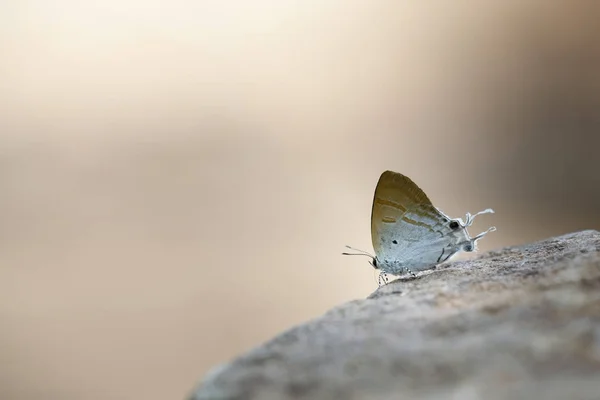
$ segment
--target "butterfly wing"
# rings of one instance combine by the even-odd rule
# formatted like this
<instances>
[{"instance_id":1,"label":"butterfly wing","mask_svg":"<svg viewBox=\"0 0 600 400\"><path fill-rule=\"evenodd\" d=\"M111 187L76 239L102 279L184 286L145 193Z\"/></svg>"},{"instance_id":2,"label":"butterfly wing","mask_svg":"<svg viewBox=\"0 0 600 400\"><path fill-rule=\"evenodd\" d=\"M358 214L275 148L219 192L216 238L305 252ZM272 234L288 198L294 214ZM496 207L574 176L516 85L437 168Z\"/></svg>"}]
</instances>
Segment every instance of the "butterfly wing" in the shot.
<instances>
[{"instance_id":1,"label":"butterfly wing","mask_svg":"<svg viewBox=\"0 0 600 400\"><path fill-rule=\"evenodd\" d=\"M377 260L378 267L387 272L394 274L402 273L406 269L417 271L430 268L436 264L444 261L457 251L457 244L460 240L448 226L449 218L436 208L422 190L410 179L402 174L386 170L381 176L378 182L374 196L371 219L372 240Z\"/></svg>"}]
</instances>

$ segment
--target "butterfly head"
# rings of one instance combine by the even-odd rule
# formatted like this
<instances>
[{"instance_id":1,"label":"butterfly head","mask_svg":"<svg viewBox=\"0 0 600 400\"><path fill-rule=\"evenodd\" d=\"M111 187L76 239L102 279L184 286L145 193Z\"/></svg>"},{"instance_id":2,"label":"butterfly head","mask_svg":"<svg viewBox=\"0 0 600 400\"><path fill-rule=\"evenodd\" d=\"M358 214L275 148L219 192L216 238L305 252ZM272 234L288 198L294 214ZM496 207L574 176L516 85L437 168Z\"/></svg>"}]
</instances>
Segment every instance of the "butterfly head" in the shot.
<instances>
[{"instance_id":1,"label":"butterfly head","mask_svg":"<svg viewBox=\"0 0 600 400\"><path fill-rule=\"evenodd\" d=\"M369 262L375 269L379 269L378 263L377 261L377 257L372 255L369 253L365 251L348 246L345 247L355 252L353 253L343 252L342 255L354 255L365 256L370 258Z\"/></svg>"}]
</instances>

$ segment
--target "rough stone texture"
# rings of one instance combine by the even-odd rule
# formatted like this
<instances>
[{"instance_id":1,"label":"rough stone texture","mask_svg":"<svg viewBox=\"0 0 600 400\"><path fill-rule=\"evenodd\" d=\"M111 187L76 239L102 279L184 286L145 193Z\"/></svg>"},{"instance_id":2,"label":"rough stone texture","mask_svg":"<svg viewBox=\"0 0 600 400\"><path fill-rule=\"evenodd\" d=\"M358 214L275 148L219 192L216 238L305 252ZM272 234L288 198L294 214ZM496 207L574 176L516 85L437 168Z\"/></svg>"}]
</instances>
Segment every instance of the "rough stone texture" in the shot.
<instances>
[{"instance_id":1,"label":"rough stone texture","mask_svg":"<svg viewBox=\"0 0 600 400\"><path fill-rule=\"evenodd\" d=\"M583 231L519 247L512 247L484 254L476 259L442 265L432 272L411 280L398 280L378 289L368 299L353 301L333 309L321 317L291 329L228 364L213 368L189 398L195 400L266 399L434 399L600 399L600 231Z\"/></svg>"}]
</instances>

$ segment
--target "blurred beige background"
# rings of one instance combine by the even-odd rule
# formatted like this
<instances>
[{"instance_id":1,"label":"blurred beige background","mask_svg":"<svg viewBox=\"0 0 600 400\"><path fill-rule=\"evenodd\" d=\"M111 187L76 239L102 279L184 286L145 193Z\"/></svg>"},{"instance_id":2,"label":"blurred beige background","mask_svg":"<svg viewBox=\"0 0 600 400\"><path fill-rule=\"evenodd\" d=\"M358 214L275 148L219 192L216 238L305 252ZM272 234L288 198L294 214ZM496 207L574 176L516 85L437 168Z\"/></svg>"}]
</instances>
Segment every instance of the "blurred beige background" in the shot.
<instances>
[{"instance_id":1,"label":"blurred beige background","mask_svg":"<svg viewBox=\"0 0 600 400\"><path fill-rule=\"evenodd\" d=\"M370 206L378 174L389 168L411 176L446 213L456 217L492 206L498 213L478 219L473 234L494 224L499 228L479 243L481 251L587 228L600 229L600 183L598 161L600 117L600 8L596 2L509 1L481 4L473 2L321 1L135 1L24 0L0 2L0 399L181 399L208 369L342 302L366 296L377 287L373 271L365 259L341 257L346 243L370 251Z\"/></svg>"}]
</instances>

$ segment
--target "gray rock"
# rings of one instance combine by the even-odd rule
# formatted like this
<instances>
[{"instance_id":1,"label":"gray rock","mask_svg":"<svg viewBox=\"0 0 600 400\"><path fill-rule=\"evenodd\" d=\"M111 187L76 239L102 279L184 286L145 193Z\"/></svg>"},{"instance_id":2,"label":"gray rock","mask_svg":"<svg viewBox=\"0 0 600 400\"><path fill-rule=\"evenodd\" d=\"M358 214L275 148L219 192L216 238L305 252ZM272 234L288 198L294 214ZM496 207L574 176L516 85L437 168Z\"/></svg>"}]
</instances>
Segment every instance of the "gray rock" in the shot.
<instances>
[{"instance_id":1,"label":"gray rock","mask_svg":"<svg viewBox=\"0 0 600 400\"><path fill-rule=\"evenodd\" d=\"M333 309L324 315L281 334L270 341L225 365L213 368L189 398L195 400L271 399L339 399L352 400L415 399L600 399L600 231L583 231L519 247L511 247L481 255L478 259L440 265L436 270L413 279L400 279L380 288L366 299L353 301Z\"/></svg>"}]
</instances>

